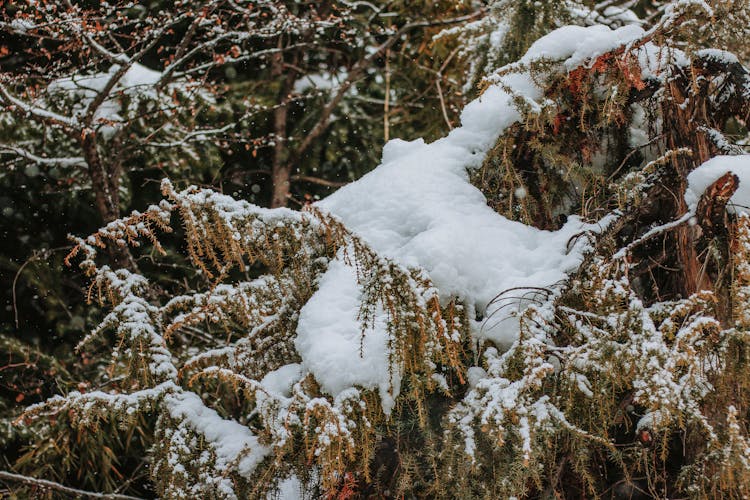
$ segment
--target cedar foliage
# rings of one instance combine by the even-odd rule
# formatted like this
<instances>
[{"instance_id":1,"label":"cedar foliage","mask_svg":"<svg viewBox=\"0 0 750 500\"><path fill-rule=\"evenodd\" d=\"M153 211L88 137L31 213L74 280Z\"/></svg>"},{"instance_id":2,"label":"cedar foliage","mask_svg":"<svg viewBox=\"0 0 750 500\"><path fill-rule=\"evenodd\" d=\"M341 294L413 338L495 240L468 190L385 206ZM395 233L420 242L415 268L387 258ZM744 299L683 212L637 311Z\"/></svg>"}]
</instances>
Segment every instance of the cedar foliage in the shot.
<instances>
[{"instance_id":1,"label":"cedar foliage","mask_svg":"<svg viewBox=\"0 0 750 500\"><path fill-rule=\"evenodd\" d=\"M262 497L291 473L306 483L309 492L332 498L370 497L525 498L745 498L750 492L749 371L750 217L725 211L738 180L731 175L718 179L691 214L683 199L687 174L712 156L742 152L729 133L743 128L750 111L750 74L735 57L706 49L699 26L714 26L719 42L737 35L730 26L716 26L701 2L678 2L639 41L607 52L568 71L552 60L529 68L507 65L501 73L528 71L544 84L546 101L540 110L519 104L525 119L506 130L473 179L499 214L553 229L563 214L576 213L593 218L610 213L607 229L589 237L591 249L579 270L558 288L529 291L518 340L507 350L471 340L465 310L459 302L441 303L425 274L382 257L336 219L311 207L301 211L267 211L202 188L176 189L165 180L162 203L113 223L77 244L71 256L92 280L89 297L110 305L111 311L81 344L100 343L114 355L101 377L112 382L111 392L73 392L28 409L23 419L51 440L117 425L127 432L141 417L154 425L140 427L150 434L151 480L162 497ZM363 294L360 316L364 329L379 307L388 311L393 370L402 369L403 382L393 410L387 415L376 392L353 388L334 399L322 392L314 377L300 373L283 399L269 398L260 382L265 375L300 360L292 343L299 311L316 289L316 278L338 257L354 265ZM109 245L137 245L146 240L157 253L162 233L182 225L189 262L212 282L211 288L164 300L146 278L98 263L98 251ZM248 447L229 459L224 442L184 410L190 406L211 423L233 418ZM658 71L644 75L637 55L648 43L658 48ZM737 2L733 15L746 19L747 8ZM45 452L31 452L29 461L40 463ZM469 384L469 368L482 375ZM507 293L495 299L500 308Z\"/></svg>"}]
</instances>

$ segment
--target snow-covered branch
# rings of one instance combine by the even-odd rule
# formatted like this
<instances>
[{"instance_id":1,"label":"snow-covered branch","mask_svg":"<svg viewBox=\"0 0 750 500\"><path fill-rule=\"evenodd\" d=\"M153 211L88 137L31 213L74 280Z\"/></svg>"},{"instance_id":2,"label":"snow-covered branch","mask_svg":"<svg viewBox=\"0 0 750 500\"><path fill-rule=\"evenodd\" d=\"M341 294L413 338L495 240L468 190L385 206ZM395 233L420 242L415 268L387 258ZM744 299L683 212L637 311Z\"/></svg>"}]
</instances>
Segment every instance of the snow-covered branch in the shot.
<instances>
[{"instance_id":1,"label":"snow-covered branch","mask_svg":"<svg viewBox=\"0 0 750 500\"><path fill-rule=\"evenodd\" d=\"M40 165L51 166L74 167L86 168L86 163L83 157L54 158L40 157L24 149L10 145L0 145L0 153L5 152L11 153L17 156L31 161Z\"/></svg>"},{"instance_id":2,"label":"snow-covered branch","mask_svg":"<svg viewBox=\"0 0 750 500\"><path fill-rule=\"evenodd\" d=\"M76 119L53 112L46 108L37 106L26 102L13 96L4 85L0 82L0 98L8 110L12 111L22 116L30 116L41 121L62 125L74 131L80 129L81 125Z\"/></svg>"}]
</instances>

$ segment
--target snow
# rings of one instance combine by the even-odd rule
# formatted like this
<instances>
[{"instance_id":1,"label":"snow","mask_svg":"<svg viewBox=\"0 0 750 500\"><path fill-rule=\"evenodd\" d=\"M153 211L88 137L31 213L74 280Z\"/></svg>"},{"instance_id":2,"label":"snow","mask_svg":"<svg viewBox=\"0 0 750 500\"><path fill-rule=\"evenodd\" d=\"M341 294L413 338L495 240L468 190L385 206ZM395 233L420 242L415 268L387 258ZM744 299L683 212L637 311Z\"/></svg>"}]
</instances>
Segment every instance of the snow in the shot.
<instances>
[{"instance_id":1,"label":"snow","mask_svg":"<svg viewBox=\"0 0 750 500\"><path fill-rule=\"evenodd\" d=\"M170 104L173 92L184 93L189 90L188 85L181 81L173 82L166 85L162 94L157 91L157 85L164 74L138 63L132 63L125 73L121 76L94 114L94 121L103 133L112 133L115 129L115 123L126 121L143 101L161 101ZM87 112L89 105L93 102L97 95L105 89L112 78L122 67L118 64L113 64L107 71L93 74L80 74L54 80L46 87L50 99L71 99L74 118L69 119L74 126ZM213 100L206 91L198 91L198 97L207 101ZM130 100L126 108L121 98L126 95Z\"/></svg>"},{"instance_id":2,"label":"snow","mask_svg":"<svg viewBox=\"0 0 750 500\"><path fill-rule=\"evenodd\" d=\"M483 193L469 182L469 169L478 168L501 134L524 117L515 105L519 97L533 110L541 109L543 91L526 70L499 72L479 98L464 107L460 126L436 142L391 140L384 147L380 167L316 204L318 208L333 215L377 253L403 267L424 269L444 303L455 298L488 320L474 322L472 330L475 339L494 343L489 352L496 356L518 340L518 315L531 301L519 299L526 289L552 289L578 267L588 246L586 238L575 238L582 233L601 230L607 219L591 225L572 215L558 231L545 231L504 218L489 207ZM342 248L317 281L317 290L300 310L294 343L302 362L282 366L260 380L259 402L269 398L282 402L291 397L293 385L310 372L324 391L337 399L346 398L354 386L377 391L385 414L390 415L401 388L401 367L394 364L387 315L382 309L375 310L374 321L363 326L361 319L362 289L352 262L344 256L352 248ZM172 415L206 438L216 453L218 469L227 468L239 457L239 472L248 476L269 451L247 427L221 417L192 393L184 392L164 398ZM516 68L528 66L537 61L556 61L561 71L569 71L610 50L641 39L645 33L639 26L629 25L615 30L602 26L568 26L556 30L534 43ZM486 408L501 408L497 416L485 413L485 421L496 420L516 406L526 382L498 381L497 375L472 366L468 374L469 384L479 401L483 390L494 390L483 401L495 401ZM270 225L276 220L298 220L303 214L286 210L264 210L219 194L202 192L189 195L199 205L210 201L229 226L253 213ZM750 181L750 162L744 157L719 157L701 166L691 176L686 202L695 204L705 187L729 170ZM54 84L62 91L77 91L90 100L115 70L107 73ZM120 90L152 85L160 79L159 73L135 64L120 81ZM336 75L312 75L308 82L299 81L294 90L301 92L312 86L331 89ZM525 415L521 419L524 449L529 452L532 421ZM746 191L737 192L733 202L750 204L750 182ZM106 101L101 112L115 117L114 103ZM498 294L517 287L523 290L497 300ZM536 371L554 371L554 365L541 362ZM589 389L585 377L575 381L584 393ZM648 44L642 54L661 56ZM649 71L655 71L652 61L646 60Z\"/></svg>"},{"instance_id":3,"label":"snow","mask_svg":"<svg viewBox=\"0 0 750 500\"><path fill-rule=\"evenodd\" d=\"M624 25L629 24L641 24L643 21L631 10L619 6L611 5L604 9L602 13L604 17L610 20L617 21Z\"/></svg>"},{"instance_id":4,"label":"snow","mask_svg":"<svg viewBox=\"0 0 750 500\"><path fill-rule=\"evenodd\" d=\"M597 25L586 27L572 25L562 27L533 43L526 54L518 62L527 64L535 60L546 59L562 61L567 70L572 70L578 67L588 60L595 58L602 54L639 39L645 35L645 31L637 25L627 25L614 30L602 25Z\"/></svg>"},{"instance_id":5,"label":"snow","mask_svg":"<svg viewBox=\"0 0 750 500\"><path fill-rule=\"evenodd\" d=\"M529 404L527 393L548 373L562 370L559 360L537 356L523 380L511 381L502 376L512 357L502 350L518 343L519 314L532 300L518 298L528 289L553 289L580 265L589 243L582 233L600 231L609 219L592 224L572 215L558 231L546 231L507 219L489 208L485 196L469 181L469 170L478 167L504 131L524 118L515 103L519 97L533 110L541 109L543 91L526 72L498 73L490 81L494 83L462 111L461 126L435 142L392 140L385 145L378 168L315 205L334 216L378 254L402 266L424 270L444 303L455 298L488 321L475 321L471 330L476 339L494 344L485 353L488 369L476 366L467 369L468 395L452 416L467 435L466 452L473 456L473 408L481 409L481 423L500 428L508 415L518 415L518 429L526 459L531 455L535 433L552 419L562 420L546 397ZM257 385L258 408L277 402L286 412L296 384L309 372L339 407L359 387L378 391L384 413L390 416L401 388L401 368L394 360L386 312L376 308L373 322L362 325L363 290L350 258L352 248L342 248L316 283L318 289L300 310L294 343L302 362L284 365L266 374ZM217 471L234 468L247 478L271 452L247 426L225 418L204 404L199 396L176 385L178 372L158 328L156 310L136 294L146 284L126 271L111 272L106 267L99 270L123 298L102 324L120 324L118 332L126 340L144 337L149 343L150 372L166 379L157 387L129 395L70 393L82 401L131 406L160 397L179 427L201 435L215 455ZM644 38L644 30L633 24L615 30L602 26L560 28L534 43L517 68L536 62L554 60L567 72L610 50ZM740 188L733 196L729 210L750 206L750 155L715 157L689 174L685 200L693 213L704 190L728 171L740 177ZM180 196L199 205L211 205L230 229L252 216L257 217L259 225L302 221L306 214L285 209L265 210L217 193L202 191ZM107 73L57 80L50 85L50 91L78 97L76 112L79 116L119 67L114 65ZM135 63L119 81L115 90L126 93L141 86L133 101L152 94L162 74ZM338 75L312 75L295 83L295 92L336 87ZM640 46L639 59L649 75L657 75L663 57L654 44ZM280 483L276 493L283 498L299 497L303 485L294 475ZM96 113L97 118L120 121L121 105L108 97ZM644 109L636 108L631 140L644 144ZM572 371L571 378L580 393L593 398L591 379ZM205 301L221 299L235 289L220 284ZM535 349L531 355L545 352L544 337L524 340ZM662 345L644 336L643 353L654 351ZM663 376L664 400L673 396L666 390L678 384ZM120 223L112 223L104 229L113 235L124 233ZM728 60L727 54L716 50L704 56ZM439 386L448 389L444 375L432 374ZM152 208L168 218L172 206ZM648 413L638 424L639 429L655 419ZM237 231L230 236L240 241L251 236ZM309 405L329 403L324 397L308 401ZM522 290L498 300L500 293L513 289ZM514 193L520 199L528 194L522 187ZM661 359L652 355L655 375ZM643 329L656 336L653 322ZM329 433L343 433L345 424ZM683 223L688 214L670 224Z\"/></svg>"},{"instance_id":6,"label":"snow","mask_svg":"<svg viewBox=\"0 0 750 500\"><path fill-rule=\"evenodd\" d=\"M293 385L300 380L302 373L302 368L300 364L296 363L292 363L279 368L266 374L261 381L261 385L268 393L287 398L291 397L291 390Z\"/></svg>"},{"instance_id":7,"label":"snow","mask_svg":"<svg viewBox=\"0 0 750 500\"><path fill-rule=\"evenodd\" d=\"M98 93L102 91L113 76L121 68L116 64L111 66L107 72L85 75L76 75L52 81L47 88L51 95L64 95L77 100L73 108L75 114L80 116L85 113L89 105ZM139 99L145 97L154 97L153 89L147 92L146 88L155 84L159 81L162 74L137 63L133 64L120 79L110 94L114 96L118 90L134 98L133 108ZM123 119L120 115L121 105L114 99L108 98L102 104L95 114L96 119L119 121Z\"/></svg>"},{"instance_id":8,"label":"snow","mask_svg":"<svg viewBox=\"0 0 750 500\"><path fill-rule=\"evenodd\" d=\"M400 383L398 372L394 370L392 380L389 359L388 335L384 314L378 314L377 321L363 332L358 317L361 291L357 283L354 269L340 259L332 262L320 280L319 289L301 310L299 320L295 345L302 356L304 367L313 374L323 390L335 397L355 385L367 388L373 388L379 391L384 412L390 414Z\"/></svg>"},{"instance_id":9,"label":"snow","mask_svg":"<svg viewBox=\"0 0 750 500\"><path fill-rule=\"evenodd\" d=\"M113 75L120 70L120 65L114 64L105 72L88 75L74 75L70 77L57 79L50 83L48 89L52 92L58 91L63 92L78 92L89 93L93 97L93 92L97 92L102 90ZM133 63L117 83L117 88L122 89L131 89L141 86L150 86L155 84L161 79L161 73L138 63Z\"/></svg>"},{"instance_id":10,"label":"snow","mask_svg":"<svg viewBox=\"0 0 750 500\"><path fill-rule=\"evenodd\" d=\"M685 200L691 212L694 212L704 191L727 172L731 172L739 177L739 187L730 200L727 209L730 213L745 212L750 211L750 155L739 155L735 156L717 156L704 163L688 175L688 185L685 195Z\"/></svg>"},{"instance_id":11,"label":"snow","mask_svg":"<svg viewBox=\"0 0 750 500\"><path fill-rule=\"evenodd\" d=\"M213 410L204 405L200 397L191 392L185 391L165 397L165 402L173 418L183 420L191 429L205 437L215 452L216 458L216 468L220 470L226 470L239 458L237 465L238 472L248 478L270 450L259 442L258 438L246 427L233 420L224 419Z\"/></svg>"},{"instance_id":12,"label":"snow","mask_svg":"<svg viewBox=\"0 0 750 500\"><path fill-rule=\"evenodd\" d=\"M481 313L485 313L488 305L498 293L513 287L547 287L565 278L580 263L581 251L569 252L568 243L574 235L586 230L596 230L597 226L584 224L578 217L571 217L562 229L556 232L544 231L501 217L487 206L485 196L469 182L467 169L478 166L504 129L522 119L507 88L533 102L543 98L540 88L525 74L512 74L499 77L498 82L465 108L461 117L462 126L436 142L391 140L384 148L381 165L358 181L343 188L319 203L320 207L338 216L347 227L362 237L378 252L406 266L424 268L437 287L443 300L458 297L474 306ZM580 62L588 56L625 43L643 34L642 28L631 26L613 30L599 26L587 28L573 26L559 29L535 43L521 61L525 62L551 57L568 62L574 59ZM512 342L517 332L511 323L495 317L492 328L485 328L478 334L503 346Z\"/></svg>"},{"instance_id":13,"label":"snow","mask_svg":"<svg viewBox=\"0 0 750 500\"><path fill-rule=\"evenodd\" d=\"M109 393L98 390L82 393L78 391L71 391L64 397L57 395L44 402L29 406L27 412L48 407L51 403L60 405L57 411L69 409L79 405L89 409L99 405L105 406L113 411L122 411L130 414L161 398L165 395L180 390L173 380L168 380L155 386L136 391L132 393Z\"/></svg>"},{"instance_id":14,"label":"snow","mask_svg":"<svg viewBox=\"0 0 750 500\"><path fill-rule=\"evenodd\" d=\"M707 49L702 49L695 52L696 57L704 59L710 59L710 60L728 65L735 64L739 64L740 62L736 55L730 52L723 50L712 48Z\"/></svg>"},{"instance_id":15,"label":"snow","mask_svg":"<svg viewBox=\"0 0 750 500\"><path fill-rule=\"evenodd\" d=\"M267 500L302 500L305 498L303 484L297 476L293 475L289 477L281 480L275 492L270 492L267 496Z\"/></svg>"},{"instance_id":16,"label":"snow","mask_svg":"<svg viewBox=\"0 0 750 500\"><path fill-rule=\"evenodd\" d=\"M596 57L620 47L624 47L636 56L641 68L641 77L645 79L656 79L670 77L663 71L672 65L689 67L690 59L683 51L673 48L666 49L651 42L642 43L634 47L635 43L646 38L649 33L636 24L627 24L614 30L602 25L597 25L586 27L572 25L562 27L535 42L524 57L519 60L519 64L528 64L536 60L543 59L561 61L566 70L571 71L580 66L593 61ZM731 54L721 51L697 51L696 55L731 62Z\"/></svg>"},{"instance_id":17,"label":"snow","mask_svg":"<svg viewBox=\"0 0 750 500\"><path fill-rule=\"evenodd\" d=\"M36 25L31 21L27 19L23 18L16 18L11 21L10 26L12 28L18 33L24 34L27 32L36 28Z\"/></svg>"},{"instance_id":18,"label":"snow","mask_svg":"<svg viewBox=\"0 0 750 500\"><path fill-rule=\"evenodd\" d=\"M491 321L473 326L477 339L490 340L499 347L508 347L517 338L519 325L516 313L527 304L513 300L515 307L491 307L492 300L503 291L517 287L552 287L580 265L586 244L569 244L581 232L600 230L601 225L586 223L574 216L558 231L545 231L503 218L487 206L485 196L469 182L468 169L477 168L503 131L523 118L513 101L520 96L535 110L544 94L526 72L496 75L494 84L462 111L461 125L445 137L427 145L423 139L407 142L396 138L385 145L379 167L318 203L318 207L334 215L378 253L404 266L424 268L443 301L456 297ZM363 333L358 317L360 292L354 271L338 257L320 281L318 290L302 309L298 324L296 344L305 368L312 373L326 392L335 395L354 385L378 389L387 413L399 391L397 374L390 366L385 318L380 318ZM614 30L602 26L584 27L569 26L556 30L535 43L521 60L522 64L552 57L569 69L604 52L638 39L645 33L639 26L627 26Z\"/></svg>"},{"instance_id":19,"label":"snow","mask_svg":"<svg viewBox=\"0 0 750 500\"><path fill-rule=\"evenodd\" d=\"M333 90L339 87L347 78L347 71L342 67L337 73L320 73L308 74L294 82L293 89L295 93L301 94L311 89L318 90Z\"/></svg>"},{"instance_id":20,"label":"snow","mask_svg":"<svg viewBox=\"0 0 750 500\"><path fill-rule=\"evenodd\" d=\"M44 107L40 107L28 104L12 96L4 86L0 82L0 93L4 99L31 115L57 122L73 128L77 127L78 123L76 119L65 116L62 115L49 110Z\"/></svg>"},{"instance_id":21,"label":"snow","mask_svg":"<svg viewBox=\"0 0 750 500\"><path fill-rule=\"evenodd\" d=\"M480 381L488 376L487 372L482 368L478 366L474 366L467 369L467 378L468 384L470 389L474 389Z\"/></svg>"}]
</instances>

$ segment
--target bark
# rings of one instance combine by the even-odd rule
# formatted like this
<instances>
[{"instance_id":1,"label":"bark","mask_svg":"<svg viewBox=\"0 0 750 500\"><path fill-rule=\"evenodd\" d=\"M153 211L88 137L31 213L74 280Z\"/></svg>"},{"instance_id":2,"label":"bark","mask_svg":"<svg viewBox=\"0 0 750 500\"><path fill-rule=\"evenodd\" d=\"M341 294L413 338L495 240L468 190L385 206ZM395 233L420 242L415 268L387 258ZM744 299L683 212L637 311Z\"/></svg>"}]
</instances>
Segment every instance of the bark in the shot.
<instances>
[{"instance_id":1,"label":"bark","mask_svg":"<svg viewBox=\"0 0 750 500\"><path fill-rule=\"evenodd\" d=\"M290 191L291 166L288 160L288 156L286 148L286 144L278 138L286 136L287 120L287 116L288 112L285 104L281 104L274 110L274 132L277 138L274 150L271 179L273 188L272 194L271 207L276 208L286 206Z\"/></svg>"},{"instance_id":2,"label":"bark","mask_svg":"<svg viewBox=\"0 0 750 500\"><path fill-rule=\"evenodd\" d=\"M95 197L96 206L102 219L105 224L117 219L120 215L119 206L119 197L118 193L119 185L119 178L117 178L106 171L98 151L96 133L84 131L81 137L81 145Z\"/></svg>"},{"instance_id":3,"label":"bark","mask_svg":"<svg viewBox=\"0 0 750 500\"><path fill-rule=\"evenodd\" d=\"M272 184L272 191L271 208L286 207L290 193L292 166L289 150L289 145L287 141L288 111L289 97L294 85L295 75L294 70L288 70L282 81L278 100L279 104L273 112L275 141L271 178ZM274 56L272 72L275 77L281 77L284 71L284 65L283 52Z\"/></svg>"},{"instance_id":4,"label":"bark","mask_svg":"<svg viewBox=\"0 0 750 500\"><path fill-rule=\"evenodd\" d=\"M696 219L702 233L697 248L699 254L704 255L702 269L702 275L711 276L714 286L714 292L717 298L716 309L717 317L724 327L730 327L733 323L732 317L733 303L732 284L729 275L732 271L731 254L731 236L736 232L732 226L732 219L728 214L726 210L727 205L739 186L739 178L734 174L730 172L721 177L707 188L700 200L696 212Z\"/></svg>"},{"instance_id":5,"label":"bark","mask_svg":"<svg viewBox=\"0 0 750 500\"><path fill-rule=\"evenodd\" d=\"M674 81L668 85L668 94L672 99L664 99L663 113L665 124L670 124L666 139L667 150L675 150L688 146L693 152L693 156L681 155L673 155L672 164L676 174L675 184L669 187L675 193L684 193L687 187L687 176L696 167L710 158L709 146L704 135L698 132L698 122L695 115L706 109L696 92L691 93L690 101L686 103L686 97L681 85ZM706 275L701 273L701 266L696 249L696 243L700 236L700 228L695 225L686 224L676 229L676 255L681 274L677 285L678 291L683 297L687 297L700 290L712 289L712 284ZM678 217L687 212L687 207L683 196L677 195L674 202L675 208L673 218Z\"/></svg>"},{"instance_id":6,"label":"bark","mask_svg":"<svg viewBox=\"0 0 750 500\"><path fill-rule=\"evenodd\" d=\"M96 133L85 129L81 135L81 146L95 198L95 204L104 225L120 218L119 199L119 193L121 169L118 162L114 162L111 168L107 168L102 161L98 148ZM136 263L128 247L110 246L108 250L113 263L117 268L125 268L135 272L138 268Z\"/></svg>"}]
</instances>

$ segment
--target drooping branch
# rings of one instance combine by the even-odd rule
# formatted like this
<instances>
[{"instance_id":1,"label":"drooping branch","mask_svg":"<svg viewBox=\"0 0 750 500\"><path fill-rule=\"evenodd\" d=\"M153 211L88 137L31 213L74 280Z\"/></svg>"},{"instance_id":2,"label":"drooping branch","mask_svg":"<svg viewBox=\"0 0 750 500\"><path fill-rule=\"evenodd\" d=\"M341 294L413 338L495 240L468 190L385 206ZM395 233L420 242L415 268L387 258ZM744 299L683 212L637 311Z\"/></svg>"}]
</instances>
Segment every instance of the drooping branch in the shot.
<instances>
[{"instance_id":1,"label":"drooping branch","mask_svg":"<svg viewBox=\"0 0 750 500\"><path fill-rule=\"evenodd\" d=\"M19 147L8 145L0 146L0 152L6 152L11 153L17 156L31 161L37 164L51 166L74 167L86 167L86 163L83 157L51 158L38 156L25 149Z\"/></svg>"}]
</instances>

